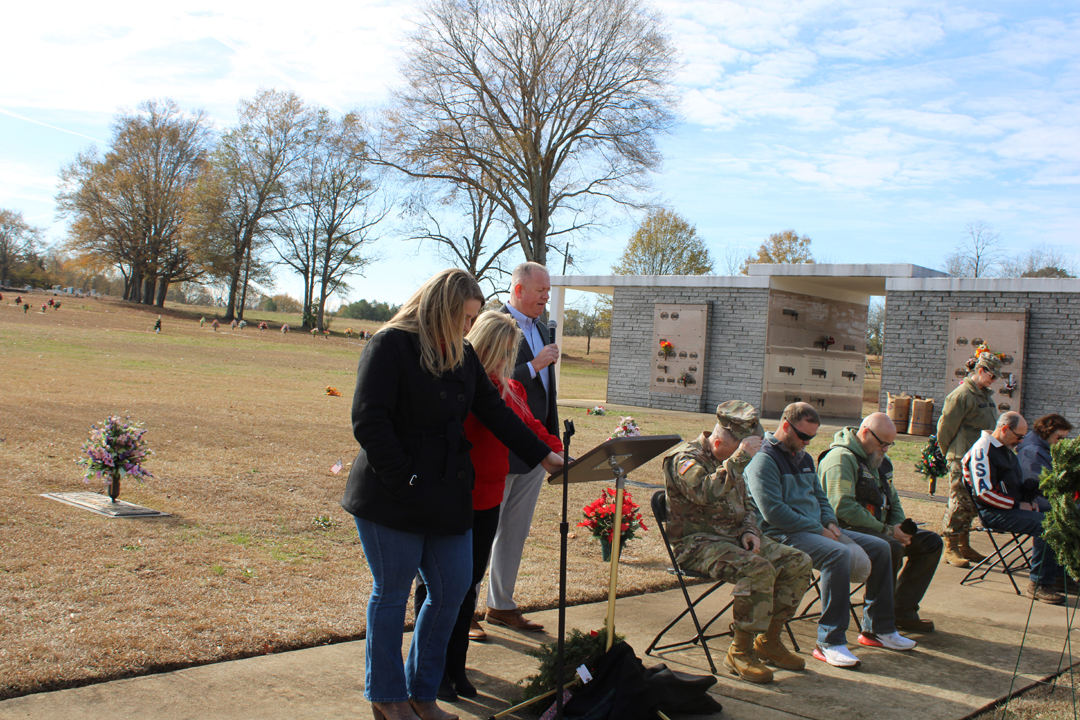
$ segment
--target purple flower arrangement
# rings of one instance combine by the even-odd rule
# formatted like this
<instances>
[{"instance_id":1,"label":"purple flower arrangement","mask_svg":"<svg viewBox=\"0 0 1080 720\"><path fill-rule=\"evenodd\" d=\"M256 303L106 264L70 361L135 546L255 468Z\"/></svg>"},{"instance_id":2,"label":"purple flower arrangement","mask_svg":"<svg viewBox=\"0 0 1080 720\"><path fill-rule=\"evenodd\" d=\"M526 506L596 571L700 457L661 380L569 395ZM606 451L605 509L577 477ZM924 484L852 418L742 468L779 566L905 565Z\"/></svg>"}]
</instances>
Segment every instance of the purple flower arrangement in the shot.
<instances>
[{"instance_id":1,"label":"purple flower arrangement","mask_svg":"<svg viewBox=\"0 0 1080 720\"><path fill-rule=\"evenodd\" d=\"M75 461L86 468L85 478L87 482L95 478L107 484L114 478L118 479L124 475L130 475L140 480L154 477L151 473L142 467L142 462L153 454L142 438L146 431L140 424L130 422L130 418L122 420L119 416L111 416L103 424L92 426L89 439L81 446L85 456Z\"/></svg>"}]
</instances>

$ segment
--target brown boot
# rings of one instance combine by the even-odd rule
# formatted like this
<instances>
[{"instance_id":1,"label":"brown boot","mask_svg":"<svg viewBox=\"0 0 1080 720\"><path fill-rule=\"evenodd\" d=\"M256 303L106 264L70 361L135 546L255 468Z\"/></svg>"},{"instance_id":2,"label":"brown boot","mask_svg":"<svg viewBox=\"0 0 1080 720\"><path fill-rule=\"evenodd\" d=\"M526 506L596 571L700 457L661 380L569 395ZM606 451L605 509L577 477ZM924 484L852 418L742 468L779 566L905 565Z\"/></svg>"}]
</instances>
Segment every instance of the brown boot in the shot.
<instances>
[{"instance_id":1,"label":"brown boot","mask_svg":"<svg viewBox=\"0 0 1080 720\"><path fill-rule=\"evenodd\" d=\"M797 671L805 669L805 660L786 648L782 641L781 635L783 624L773 619L765 634L758 635L754 643L754 652L764 663L773 665L781 669Z\"/></svg>"},{"instance_id":2,"label":"brown boot","mask_svg":"<svg viewBox=\"0 0 1080 720\"><path fill-rule=\"evenodd\" d=\"M960 544L958 544L960 555L970 561L978 563L985 559L985 557L969 546L969 540L970 532L965 532L960 534L958 538Z\"/></svg>"},{"instance_id":3,"label":"brown boot","mask_svg":"<svg viewBox=\"0 0 1080 720\"><path fill-rule=\"evenodd\" d=\"M945 550L943 554L943 560L947 563L955 567L962 568L966 568L970 567L970 562L961 552L960 547L959 534L950 534L944 536L945 544Z\"/></svg>"},{"instance_id":4,"label":"brown boot","mask_svg":"<svg viewBox=\"0 0 1080 720\"><path fill-rule=\"evenodd\" d=\"M773 677L772 671L759 661L753 651L753 635L748 632L736 629L732 624L733 640L724 661L724 665L735 675L746 681L757 683L767 683L772 681Z\"/></svg>"},{"instance_id":5,"label":"brown boot","mask_svg":"<svg viewBox=\"0 0 1080 720\"><path fill-rule=\"evenodd\" d=\"M1066 597L1055 590L1053 584L1039 584L1035 582L1028 582L1025 593L1026 597L1046 603L1054 605L1063 605L1066 601Z\"/></svg>"}]
</instances>

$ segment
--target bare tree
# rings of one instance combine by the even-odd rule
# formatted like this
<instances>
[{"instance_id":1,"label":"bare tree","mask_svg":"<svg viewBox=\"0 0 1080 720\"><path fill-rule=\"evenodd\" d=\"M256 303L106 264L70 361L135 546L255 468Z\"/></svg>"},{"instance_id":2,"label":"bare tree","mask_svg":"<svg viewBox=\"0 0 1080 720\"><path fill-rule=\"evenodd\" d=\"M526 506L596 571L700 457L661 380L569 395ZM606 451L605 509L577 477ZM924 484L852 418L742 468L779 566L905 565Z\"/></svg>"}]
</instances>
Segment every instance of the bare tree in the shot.
<instances>
[{"instance_id":1,"label":"bare tree","mask_svg":"<svg viewBox=\"0 0 1080 720\"><path fill-rule=\"evenodd\" d=\"M42 230L26 223L21 212L4 209L0 209L0 286L6 286L16 266L23 262L28 256L41 235Z\"/></svg>"},{"instance_id":2,"label":"bare tree","mask_svg":"<svg viewBox=\"0 0 1080 720\"><path fill-rule=\"evenodd\" d=\"M719 261L722 274L730 276L740 274L747 257L748 252L746 248L740 244L729 244L724 247L723 254Z\"/></svg>"},{"instance_id":3,"label":"bare tree","mask_svg":"<svg viewBox=\"0 0 1080 720\"><path fill-rule=\"evenodd\" d=\"M320 110L308 138L309 146L297 168L292 197L297 203L281 214L281 223L274 228L275 247L282 261L294 269L304 280L304 327L325 327L325 303L333 293L347 289L346 278L351 274L360 273L374 258L363 250L374 241L371 231L387 214L386 208L374 208L371 203L379 189L370 176L366 142L360 117L351 113L335 122L325 110Z\"/></svg>"},{"instance_id":4,"label":"bare tree","mask_svg":"<svg viewBox=\"0 0 1080 720\"><path fill-rule=\"evenodd\" d=\"M1045 244L1041 244L1032 248L1017 256L1003 260L1001 266L1001 277L1028 277L1063 278L1076 277L1078 269L1075 258L1057 249Z\"/></svg>"},{"instance_id":5,"label":"bare tree","mask_svg":"<svg viewBox=\"0 0 1080 720\"><path fill-rule=\"evenodd\" d=\"M309 137L316 114L294 93L271 90L261 90L253 99L239 102L239 125L224 133L214 157L220 190L224 193L225 205L220 210L217 222L230 239L230 256L226 270L228 274L228 302L225 314L226 321L243 317L246 271L258 260L253 243L264 230L264 221L298 204L290 194L290 175L302 161L309 146Z\"/></svg>"},{"instance_id":6,"label":"bare tree","mask_svg":"<svg viewBox=\"0 0 1080 720\"><path fill-rule=\"evenodd\" d=\"M886 304L884 298L874 296L871 300L868 310L867 341L867 353L873 355L882 355L886 312Z\"/></svg>"},{"instance_id":7,"label":"bare tree","mask_svg":"<svg viewBox=\"0 0 1080 720\"><path fill-rule=\"evenodd\" d=\"M420 183L417 190L405 203L403 216L412 223L409 239L435 243L439 256L456 266L467 270L486 290L486 295L489 299L504 289L510 272L505 268L507 256L518 244L515 234L507 231L506 225L500 218L500 210L490 194L474 185L425 181Z\"/></svg>"},{"instance_id":8,"label":"bare tree","mask_svg":"<svg viewBox=\"0 0 1080 720\"><path fill-rule=\"evenodd\" d=\"M414 177L440 179L487 194L507 218L526 259L545 264L554 215L566 209L589 210L591 202L601 198L630 203L633 193L646 187L647 173L661 162L655 136L673 125L674 98L670 88L675 56L659 15L638 0L427 0L418 28L411 38L402 72L408 85L398 94L385 161ZM564 232L575 227L562 222Z\"/></svg>"},{"instance_id":9,"label":"bare tree","mask_svg":"<svg viewBox=\"0 0 1080 720\"><path fill-rule=\"evenodd\" d=\"M670 209L658 209L650 212L632 235L618 262L613 266L612 271L620 275L703 275L712 273L713 264L708 251L693 225Z\"/></svg>"},{"instance_id":10,"label":"bare tree","mask_svg":"<svg viewBox=\"0 0 1080 720\"><path fill-rule=\"evenodd\" d=\"M988 224L981 220L976 220L966 224L963 238L951 254L946 256L944 264L945 271L956 277L985 277L992 276L1001 269L1003 255L1000 245L1000 235Z\"/></svg>"}]
</instances>

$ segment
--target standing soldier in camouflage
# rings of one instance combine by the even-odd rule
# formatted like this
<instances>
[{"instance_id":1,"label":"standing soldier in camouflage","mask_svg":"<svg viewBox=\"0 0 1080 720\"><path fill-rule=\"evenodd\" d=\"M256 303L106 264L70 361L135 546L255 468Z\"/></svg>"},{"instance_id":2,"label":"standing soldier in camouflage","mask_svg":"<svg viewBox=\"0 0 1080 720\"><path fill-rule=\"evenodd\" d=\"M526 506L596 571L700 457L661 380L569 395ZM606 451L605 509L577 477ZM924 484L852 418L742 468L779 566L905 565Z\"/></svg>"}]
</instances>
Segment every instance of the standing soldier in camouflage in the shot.
<instances>
[{"instance_id":1,"label":"standing soldier in camouflage","mask_svg":"<svg viewBox=\"0 0 1080 720\"><path fill-rule=\"evenodd\" d=\"M1001 361L988 351L980 355L975 368L946 398L937 425L938 443L949 463L950 475L950 496L943 522L942 534L946 544L944 560L951 565L962 568L968 568L971 561L979 562L985 558L968 545L971 525L978 512L970 493L962 479L962 458L980 437L983 430L991 431L995 428L998 412L989 387L1001 374Z\"/></svg>"},{"instance_id":2,"label":"standing soldier in camouflage","mask_svg":"<svg viewBox=\"0 0 1080 720\"><path fill-rule=\"evenodd\" d=\"M762 661L783 669L802 670L806 662L783 645L780 632L794 613L811 582L811 560L804 552L778 543L762 535L741 473L761 445L763 433L756 409L742 401L730 401L717 406L718 421L711 434L704 432L696 440L680 444L666 455L663 462L668 506L668 532L680 567L700 572L733 585L733 641L723 664L734 674L750 682L767 683L773 679L773 673Z\"/></svg>"}]
</instances>

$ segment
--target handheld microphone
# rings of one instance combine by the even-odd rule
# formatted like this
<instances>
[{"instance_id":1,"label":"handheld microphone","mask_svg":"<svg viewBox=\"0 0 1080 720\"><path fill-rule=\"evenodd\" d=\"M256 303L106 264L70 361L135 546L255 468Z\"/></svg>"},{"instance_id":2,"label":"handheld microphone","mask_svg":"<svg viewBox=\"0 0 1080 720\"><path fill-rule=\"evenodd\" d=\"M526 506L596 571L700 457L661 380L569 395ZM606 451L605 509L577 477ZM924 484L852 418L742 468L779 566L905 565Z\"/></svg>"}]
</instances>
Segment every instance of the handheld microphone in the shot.
<instances>
[{"instance_id":1,"label":"handheld microphone","mask_svg":"<svg viewBox=\"0 0 1080 720\"><path fill-rule=\"evenodd\" d=\"M548 324L550 343L554 343L556 336L557 322L554 320L549 320Z\"/></svg>"}]
</instances>

